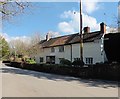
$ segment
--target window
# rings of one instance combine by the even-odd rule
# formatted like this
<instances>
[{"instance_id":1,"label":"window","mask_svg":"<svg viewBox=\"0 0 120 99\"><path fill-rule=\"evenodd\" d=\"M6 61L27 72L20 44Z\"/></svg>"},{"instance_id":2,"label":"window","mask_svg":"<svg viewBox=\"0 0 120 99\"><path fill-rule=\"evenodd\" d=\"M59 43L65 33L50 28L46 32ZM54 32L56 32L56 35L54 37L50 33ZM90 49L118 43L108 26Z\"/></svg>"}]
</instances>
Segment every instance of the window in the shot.
<instances>
[{"instance_id":1,"label":"window","mask_svg":"<svg viewBox=\"0 0 120 99\"><path fill-rule=\"evenodd\" d=\"M51 52L55 52L55 48L53 46L51 49Z\"/></svg>"},{"instance_id":2,"label":"window","mask_svg":"<svg viewBox=\"0 0 120 99\"><path fill-rule=\"evenodd\" d=\"M64 58L59 58L59 62L62 60L64 60Z\"/></svg>"},{"instance_id":3,"label":"window","mask_svg":"<svg viewBox=\"0 0 120 99\"><path fill-rule=\"evenodd\" d=\"M44 57L40 57L40 63L42 63L44 59L42 58Z\"/></svg>"},{"instance_id":4,"label":"window","mask_svg":"<svg viewBox=\"0 0 120 99\"><path fill-rule=\"evenodd\" d=\"M46 56L46 63L51 64L55 64L55 56Z\"/></svg>"},{"instance_id":5,"label":"window","mask_svg":"<svg viewBox=\"0 0 120 99\"><path fill-rule=\"evenodd\" d=\"M64 46L59 46L59 52L64 52Z\"/></svg>"},{"instance_id":6,"label":"window","mask_svg":"<svg viewBox=\"0 0 120 99\"><path fill-rule=\"evenodd\" d=\"M93 64L93 58L91 57L87 58L86 59L86 64Z\"/></svg>"},{"instance_id":7,"label":"window","mask_svg":"<svg viewBox=\"0 0 120 99\"><path fill-rule=\"evenodd\" d=\"M80 60L80 58L74 58L74 61Z\"/></svg>"}]
</instances>

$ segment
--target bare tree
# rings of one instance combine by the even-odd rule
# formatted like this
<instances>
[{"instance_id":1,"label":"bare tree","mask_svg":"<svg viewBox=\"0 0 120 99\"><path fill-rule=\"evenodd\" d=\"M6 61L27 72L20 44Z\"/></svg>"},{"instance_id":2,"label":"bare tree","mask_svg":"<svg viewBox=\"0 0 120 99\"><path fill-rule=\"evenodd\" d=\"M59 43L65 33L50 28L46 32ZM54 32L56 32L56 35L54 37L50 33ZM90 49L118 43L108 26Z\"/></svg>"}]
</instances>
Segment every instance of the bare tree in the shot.
<instances>
[{"instance_id":1,"label":"bare tree","mask_svg":"<svg viewBox=\"0 0 120 99\"><path fill-rule=\"evenodd\" d=\"M42 47L40 43L41 39L40 38L40 34L38 33L34 33L34 35L32 35L30 42L30 43L23 41L25 40L19 39L12 40L9 42L11 55L13 55L16 56L14 55L19 56L30 56L34 55L32 56L36 55L42 51Z\"/></svg>"},{"instance_id":2,"label":"bare tree","mask_svg":"<svg viewBox=\"0 0 120 99\"><path fill-rule=\"evenodd\" d=\"M31 43L29 47L29 54L30 56L34 56L38 54L43 51L42 48L42 46L40 42L41 42L41 38L40 33L34 33L31 37Z\"/></svg>"},{"instance_id":3,"label":"bare tree","mask_svg":"<svg viewBox=\"0 0 120 99\"><path fill-rule=\"evenodd\" d=\"M8 20L9 19L13 16L20 15L18 14L24 13L24 10L29 7L31 6L29 2L19 2L19 0L13 0L15 1L11 0L2 0L0 3L0 11L2 15L2 19L4 20Z\"/></svg>"},{"instance_id":4,"label":"bare tree","mask_svg":"<svg viewBox=\"0 0 120 99\"><path fill-rule=\"evenodd\" d=\"M10 43L10 48L11 54L16 54L17 56L21 56L19 55L23 56L28 55L27 50L29 46L28 44L19 39L15 40L10 41L9 45Z\"/></svg>"},{"instance_id":5,"label":"bare tree","mask_svg":"<svg viewBox=\"0 0 120 99\"><path fill-rule=\"evenodd\" d=\"M31 35L31 44L32 46L40 42L41 40L41 34L38 32L37 32Z\"/></svg>"}]
</instances>

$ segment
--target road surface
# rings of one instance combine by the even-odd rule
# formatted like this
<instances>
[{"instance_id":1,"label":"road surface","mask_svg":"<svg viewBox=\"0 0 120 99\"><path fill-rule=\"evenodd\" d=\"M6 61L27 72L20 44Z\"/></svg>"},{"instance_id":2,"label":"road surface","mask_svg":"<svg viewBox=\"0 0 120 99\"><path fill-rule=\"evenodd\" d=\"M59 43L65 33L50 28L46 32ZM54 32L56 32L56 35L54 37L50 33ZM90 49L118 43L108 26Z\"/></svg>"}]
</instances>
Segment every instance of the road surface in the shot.
<instances>
[{"instance_id":1,"label":"road surface","mask_svg":"<svg viewBox=\"0 0 120 99\"><path fill-rule=\"evenodd\" d=\"M63 76L50 74L37 72L33 71L19 69L11 67L8 67L4 65L0 66L0 73L2 70L2 97L118 97L118 87L116 82L105 81L97 80L87 80L78 78Z\"/></svg>"}]
</instances>

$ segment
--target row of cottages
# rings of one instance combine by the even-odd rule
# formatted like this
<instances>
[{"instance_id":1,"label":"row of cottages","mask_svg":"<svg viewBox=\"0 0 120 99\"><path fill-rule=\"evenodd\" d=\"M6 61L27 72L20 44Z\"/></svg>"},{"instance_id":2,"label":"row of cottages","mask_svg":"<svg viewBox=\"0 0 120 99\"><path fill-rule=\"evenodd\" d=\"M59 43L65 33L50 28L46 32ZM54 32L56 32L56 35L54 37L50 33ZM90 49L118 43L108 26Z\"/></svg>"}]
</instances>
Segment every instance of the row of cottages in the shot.
<instances>
[{"instance_id":1,"label":"row of cottages","mask_svg":"<svg viewBox=\"0 0 120 99\"><path fill-rule=\"evenodd\" d=\"M41 49L39 53L37 53L37 55L31 57L34 57L37 63L46 63L59 64L61 59L67 59L71 61L72 63L75 60L79 60L80 58L80 37L79 33L68 35L58 37L54 38L50 38L49 33L46 36L46 40L42 40L40 43L41 47L42 45L42 51ZM84 29L83 38L83 59L85 64L94 64L106 61L106 57L103 48L103 37L106 32L106 25L103 23L101 23L100 26L100 31L90 32L90 28L89 27L85 27Z\"/></svg>"}]
</instances>

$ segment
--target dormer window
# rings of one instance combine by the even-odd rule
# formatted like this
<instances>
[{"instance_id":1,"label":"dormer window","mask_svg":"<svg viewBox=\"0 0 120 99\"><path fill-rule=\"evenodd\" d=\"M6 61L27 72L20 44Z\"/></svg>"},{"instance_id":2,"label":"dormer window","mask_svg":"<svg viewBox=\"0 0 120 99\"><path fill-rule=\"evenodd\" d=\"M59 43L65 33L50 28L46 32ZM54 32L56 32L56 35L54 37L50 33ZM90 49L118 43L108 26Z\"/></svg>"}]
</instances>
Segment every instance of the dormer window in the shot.
<instances>
[{"instance_id":1,"label":"dormer window","mask_svg":"<svg viewBox=\"0 0 120 99\"><path fill-rule=\"evenodd\" d=\"M51 49L52 54L54 51L55 53L55 48L53 46Z\"/></svg>"}]
</instances>

